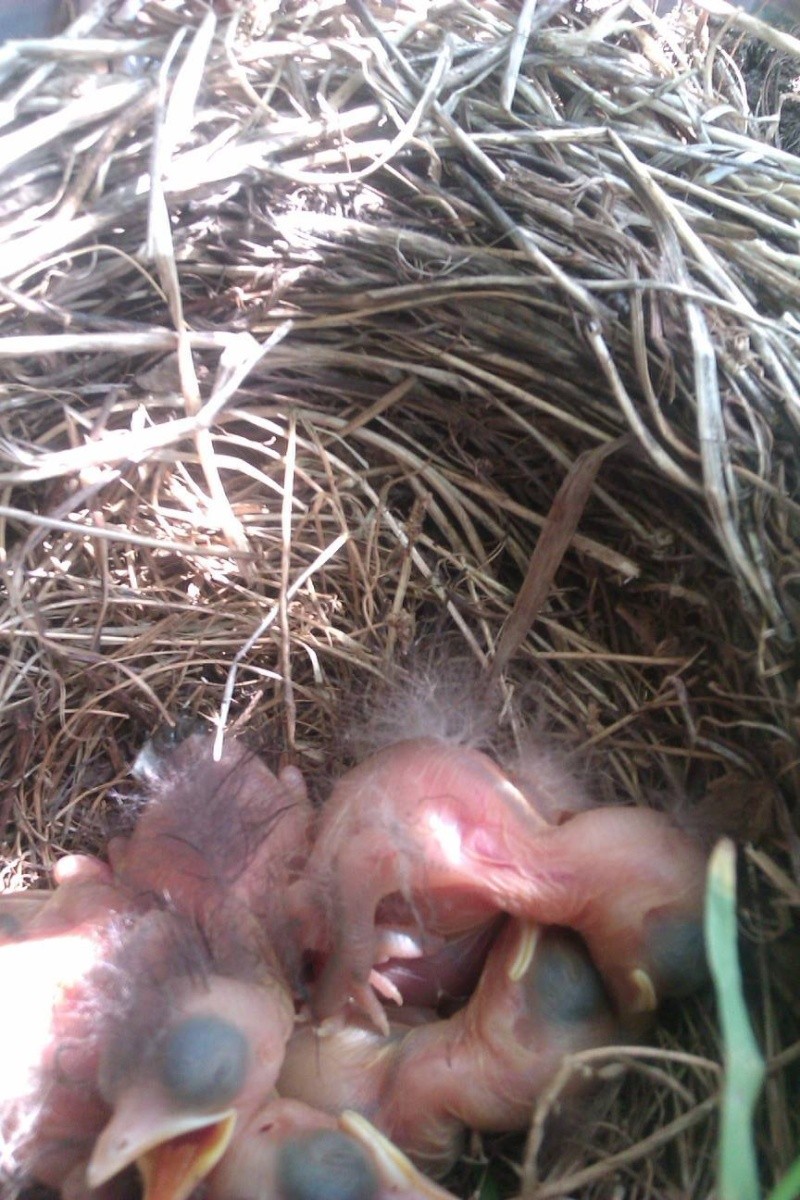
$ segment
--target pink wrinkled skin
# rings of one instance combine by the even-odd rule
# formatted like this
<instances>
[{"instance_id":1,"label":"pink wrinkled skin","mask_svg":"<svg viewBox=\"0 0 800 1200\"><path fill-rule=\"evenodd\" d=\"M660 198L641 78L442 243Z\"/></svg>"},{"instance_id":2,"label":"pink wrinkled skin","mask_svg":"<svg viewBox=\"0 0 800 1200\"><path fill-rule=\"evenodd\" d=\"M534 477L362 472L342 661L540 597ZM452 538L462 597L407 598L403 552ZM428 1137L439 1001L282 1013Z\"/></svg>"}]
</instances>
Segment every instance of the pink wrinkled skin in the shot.
<instances>
[{"instance_id":1,"label":"pink wrinkled skin","mask_svg":"<svg viewBox=\"0 0 800 1200\"><path fill-rule=\"evenodd\" d=\"M640 808L592 808L580 787L550 760L529 752L515 781L483 752L439 738L410 738L372 754L338 780L326 805L315 815L296 767L276 774L235 741L213 762L211 737L194 733L161 758L150 753L142 769L149 794L131 834L110 842L108 864L86 855L68 856L55 869L56 892L0 899L0 970L27 987L0 991L0 1021L21 1034L0 1088L0 1132L7 1170L21 1167L71 1200L120 1200L137 1166L145 1176L145 1200L186 1200L201 1181L207 1200L307 1200L284 1194L288 1169L304 1168L304 1146L323 1148L303 1187L324 1190L327 1147L345 1147L363 1171L357 1200L445 1200L448 1195L411 1165L439 1175L456 1161L467 1132L523 1129L541 1092L555 1083L570 1056L626 1035L632 1017L680 990L682 971L693 981L706 860L701 849L663 814ZM218 1099L190 1070L177 1091L160 1065L173 1034L200 1017L235 1028L245 1058Z\"/></svg>"},{"instance_id":2,"label":"pink wrinkled skin","mask_svg":"<svg viewBox=\"0 0 800 1200\"><path fill-rule=\"evenodd\" d=\"M278 1085L282 1094L311 1101L332 1114L350 1106L368 1117L420 1166L439 1175L451 1167L461 1151L465 1128L505 1132L526 1127L536 1098L553 1078L568 1055L611 1042L620 1027L584 950L564 933L551 933L511 918L497 936L474 994L466 1005L447 1020L437 1020L432 1010L399 1011L387 1035L379 1032L368 1022L353 1018L340 1030L319 1035L310 1026L297 1032L289 1045ZM572 1011L569 1019L560 1019L552 1009L560 1004Z\"/></svg>"},{"instance_id":3,"label":"pink wrinkled skin","mask_svg":"<svg viewBox=\"0 0 800 1200\"><path fill-rule=\"evenodd\" d=\"M313 1011L320 1020L340 1012L352 997L381 1028L386 1026L372 988L374 967L380 971L380 925L405 923L450 938L480 924L499 911L542 924L567 926L579 932L622 1012L633 1012L658 1000L658 973L653 967L647 924L651 918L694 919L701 912L705 858L699 847L664 816L650 809L597 808L580 811L560 825L550 825L537 810L530 778L527 798L485 754L435 739L415 739L388 747L359 764L339 781L323 810L305 875L293 888L292 902L308 943L318 951L324 963L313 991ZM655 996L643 996L642 971L649 976Z\"/></svg>"}]
</instances>

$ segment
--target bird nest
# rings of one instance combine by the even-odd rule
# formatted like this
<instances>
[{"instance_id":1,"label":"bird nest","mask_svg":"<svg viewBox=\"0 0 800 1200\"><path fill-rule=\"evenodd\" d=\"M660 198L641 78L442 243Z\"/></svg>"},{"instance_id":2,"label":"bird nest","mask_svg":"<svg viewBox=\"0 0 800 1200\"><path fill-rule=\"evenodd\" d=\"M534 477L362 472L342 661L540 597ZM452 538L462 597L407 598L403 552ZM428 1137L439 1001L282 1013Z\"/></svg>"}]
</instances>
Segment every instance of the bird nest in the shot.
<instances>
[{"instance_id":1,"label":"bird nest","mask_svg":"<svg viewBox=\"0 0 800 1200\"><path fill-rule=\"evenodd\" d=\"M99 0L58 37L1 47L0 216L2 631L3 888L35 887L64 850L99 850L130 795L127 768L150 731L187 711L245 735L268 759L300 765L320 802L363 738L418 719L507 747L535 733L583 764L598 795L677 807L691 821L740 839L741 934L752 1016L769 1069L756 1125L765 1183L781 1177L797 1152L800 1013L793 977L800 866L797 832L797 674L800 397L798 89L800 41L718 0L678 4L659 17L647 3L406 1L382 9L365 0L244 0L231 7L172 0L110 6ZM647 1197L706 1196L713 1186L722 1050L708 996L667 1012L651 1046L588 1054L579 1068L607 1081L579 1122L544 1096L528 1139L476 1141L451 1186L460 1193Z\"/></svg>"}]
</instances>

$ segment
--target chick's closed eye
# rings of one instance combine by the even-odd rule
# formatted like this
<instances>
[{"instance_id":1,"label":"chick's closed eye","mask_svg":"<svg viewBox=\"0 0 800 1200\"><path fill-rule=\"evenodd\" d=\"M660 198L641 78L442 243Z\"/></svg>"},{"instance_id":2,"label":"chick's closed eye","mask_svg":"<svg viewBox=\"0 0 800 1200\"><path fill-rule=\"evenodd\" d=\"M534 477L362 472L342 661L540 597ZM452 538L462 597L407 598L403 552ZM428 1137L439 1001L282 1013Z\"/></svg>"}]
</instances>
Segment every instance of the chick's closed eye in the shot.
<instances>
[{"instance_id":1,"label":"chick's closed eye","mask_svg":"<svg viewBox=\"0 0 800 1200\"><path fill-rule=\"evenodd\" d=\"M222 1017L213 1015L199 1015L186 1019L169 1030L160 1048L159 1073L164 1086L176 1100L191 1106L215 1108L230 1103L243 1087L247 1073L250 1050L247 1040L241 1031Z\"/></svg>"}]
</instances>

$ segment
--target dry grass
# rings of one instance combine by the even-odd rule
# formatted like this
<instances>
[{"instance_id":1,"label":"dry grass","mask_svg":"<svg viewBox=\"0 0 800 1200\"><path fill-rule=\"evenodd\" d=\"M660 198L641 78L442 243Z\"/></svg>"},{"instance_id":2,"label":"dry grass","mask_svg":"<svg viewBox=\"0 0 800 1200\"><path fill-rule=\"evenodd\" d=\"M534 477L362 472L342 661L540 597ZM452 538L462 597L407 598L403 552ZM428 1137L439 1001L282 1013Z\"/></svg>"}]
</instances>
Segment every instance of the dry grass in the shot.
<instances>
[{"instance_id":1,"label":"dry grass","mask_svg":"<svg viewBox=\"0 0 800 1200\"><path fill-rule=\"evenodd\" d=\"M436 644L488 671L544 527L551 548L549 593L514 611L495 736L506 743L543 719L555 743L587 756L601 793L681 805L696 822L733 830L747 844L743 919L754 1020L771 1069L758 1121L765 1183L779 1176L797 1152L797 926L799 888L797 690L800 385L800 165L797 130L800 41L712 0L657 18L646 5L400 1L394 10L354 0L256 1L212 12L189 0L110 9L99 0L61 38L0 49L0 439L0 522L7 591L0 608L4 888L38 884L63 849L101 847L134 753L154 726L187 708L244 729L269 758L288 757L309 773L319 795L348 756L347 725L366 690L415 669ZM554 1096L536 1113L521 1183L527 1197L702 1197L712 1189L720 1049L708 998L667 1014L655 1049L589 1056L583 1068L617 1080L597 1099L596 1121L570 1122L542 1149L538 1137ZM578 456L596 450L597 481L564 512L552 503ZM484 1176L465 1165L457 1186L466 1193Z\"/></svg>"}]
</instances>

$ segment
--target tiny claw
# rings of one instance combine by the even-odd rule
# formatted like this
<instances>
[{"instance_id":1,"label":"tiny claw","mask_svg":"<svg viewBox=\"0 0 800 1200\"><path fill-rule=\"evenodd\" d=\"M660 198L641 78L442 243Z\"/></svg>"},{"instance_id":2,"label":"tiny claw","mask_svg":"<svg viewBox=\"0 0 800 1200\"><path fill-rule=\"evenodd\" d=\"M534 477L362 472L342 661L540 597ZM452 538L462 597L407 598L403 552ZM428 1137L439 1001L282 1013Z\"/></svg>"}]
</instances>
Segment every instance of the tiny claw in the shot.
<instances>
[{"instance_id":1,"label":"tiny claw","mask_svg":"<svg viewBox=\"0 0 800 1200\"><path fill-rule=\"evenodd\" d=\"M356 984L352 990L352 1000L382 1035L388 1036L390 1031L388 1018L385 1010L378 999L371 984Z\"/></svg>"},{"instance_id":2,"label":"tiny claw","mask_svg":"<svg viewBox=\"0 0 800 1200\"><path fill-rule=\"evenodd\" d=\"M539 925L528 922L520 921L518 925L519 933L519 942L513 958L509 963L506 969L507 977L511 983L516 983L523 979L531 965L538 944L540 929Z\"/></svg>"},{"instance_id":3,"label":"tiny claw","mask_svg":"<svg viewBox=\"0 0 800 1200\"><path fill-rule=\"evenodd\" d=\"M402 994L395 984L387 977L378 970L374 969L370 972L369 982L372 988L385 999L389 1000L399 1006L403 1005L403 998Z\"/></svg>"},{"instance_id":4,"label":"tiny claw","mask_svg":"<svg viewBox=\"0 0 800 1200\"><path fill-rule=\"evenodd\" d=\"M629 1014L634 1015L654 1012L658 1005L657 997L654 985L648 973L643 968L636 968L631 973L629 978L633 988L633 997L628 1007Z\"/></svg>"},{"instance_id":5,"label":"tiny claw","mask_svg":"<svg viewBox=\"0 0 800 1200\"><path fill-rule=\"evenodd\" d=\"M389 1022L384 1008L376 995L372 980L374 972L370 972L367 983L353 982L349 984L345 996L344 1003L328 1004L319 1004L319 995L313 998L310 1008L319 1033L324 1036L337 1032L347 1024L346 1009L354 1007L365 1016L382 1035L386 1036L389 1032Z\"/></svg>"}]
</instances>

